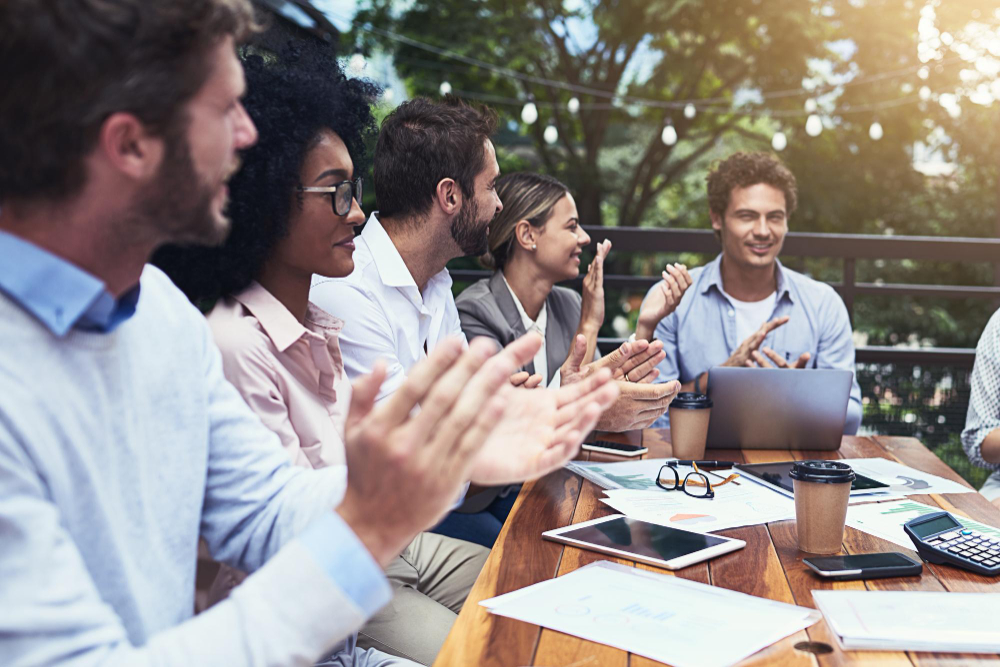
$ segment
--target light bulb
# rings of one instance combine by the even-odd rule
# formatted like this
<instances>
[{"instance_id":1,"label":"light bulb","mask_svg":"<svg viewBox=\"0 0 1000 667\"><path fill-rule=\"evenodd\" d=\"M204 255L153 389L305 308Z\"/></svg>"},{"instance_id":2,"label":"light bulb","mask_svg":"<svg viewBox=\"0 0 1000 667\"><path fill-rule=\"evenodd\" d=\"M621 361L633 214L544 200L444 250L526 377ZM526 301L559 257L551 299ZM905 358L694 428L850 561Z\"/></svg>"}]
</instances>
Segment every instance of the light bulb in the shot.
<instances>
[{"instance_id":1,"label":"light bulb","mask_svg":"<svg viewBox=\"0 0 1000 667\"><path fill-rule=\"evenodd\" d=\"M359 73L366 67L366 60L363 54L359 52L355 52L350 58L348 62L348 66L350 70L355 73Z\"/></svg>"},{"instance_id":2,"label":"light bulb","mask_svg":"<svg viewBox=\"0 0 1000 667\"><path fill-rule=\"evenodd\" d=\"M822 121L819 116L815 114L811 114L808 118L805 127L807 134L812 137L817 137L823 132L823 126Z\"/></svg>"},{"instance_id":3,"label":"light bulb","mask_svg":"<svg viewBox=\"0 0 1000 667\"><path fill-rule=\"evenodd\" d=\"M678 136L675 128L671 125L666 125L661 132L661 141L668 146L673 146L678 141Z\"/></svg>"},{"instance_id":4,"label":"light bulb","mask_svg":"<svg viewBox=\"0 0 1000 667\"><path fill-rule=\"evenodd\" d=\"M879 122L875 120L871 125L869 129L869 135L872 140L877 141L882 138L884 133L883 128Z\"/></svg>"},{"instance_id":5,"label":"light bulb","mask_svg":"<svg viewBox=\"0 0 1000 667\"><path fill-rule=\"evenodd\" d=\"M439 91L441 96L446 96L452 92L452 87L449 81L444 81L440 84Z\"/></svg>"},{"instance_id":6,"label":"light bulb","mask_svg":"<svg viewBox=\"0 0 1000 667\"><path fill-rule=\"evenodd\" d=\"M553 125L549 124L545 129L543 133L543 137L546 143L551 145L555 143L558 139L559 134L557 128Z\"/></svg>"},{"instance_id":7,"label":"light bulb","mask_svg":"<svg viewBox=\"0 0 1000 667\"><path fill-rule=\"evenodd\" d=\"M812 114L817 110L817 103L815 99L810 98L805 101L804 108L807 113Z\"/></svg>"},{"instance_id":8,"label":"light bulb","mask_svg":"<svg viewBox=\"0 0 1000 667\"><path fill-rule=\"evenodd\" d=\"M572 114L578 113L580 106L580 102L577 97L573 97L568 101L567 106L568 111Z\"/></svg>"},{"instance_id":9,"label":"light bulb","mask_svg":"<svg viewBox=\"0 0 1000 667\"><path fill-rule=\"evenodd\" d=\"M537 121L538 117L538 113L536 105L532 102L528 102L524 106L521 113L521 118L524 123L531 125Z\"/></svg>"},{"instance_id":10,"label":"light bulb","mask_svg":"<svg viewBox=\"0 0 1000 667\"><path fill-rule=\"evenodd\" d=\"M787 146L787 138L784 133L779 131L774 134L771 144L774 150L779 152L784 150Z\"/></svg>"},{"instance_id":11,"label":"light bulb","mask_svg":"<svg viewBox=\"0 0 1000 667\"><path fill-rule=\"evenodd\" d=\"M922 86L918 92L920 100L927 101L931 99L932 93L931 89L927 86Z\"/></svg>"},{"instance_id":12,"label":"light bulb","mask_svg":"<svg viewBox=\"0 0 1000 667\"><path fill-rule=\"evenodd\" d=\"M696 109L694 105L689 103L685 106L684 110L684 114L685 118L689 119L693 119L696 114Z\"/></svg>"}]
</instances>

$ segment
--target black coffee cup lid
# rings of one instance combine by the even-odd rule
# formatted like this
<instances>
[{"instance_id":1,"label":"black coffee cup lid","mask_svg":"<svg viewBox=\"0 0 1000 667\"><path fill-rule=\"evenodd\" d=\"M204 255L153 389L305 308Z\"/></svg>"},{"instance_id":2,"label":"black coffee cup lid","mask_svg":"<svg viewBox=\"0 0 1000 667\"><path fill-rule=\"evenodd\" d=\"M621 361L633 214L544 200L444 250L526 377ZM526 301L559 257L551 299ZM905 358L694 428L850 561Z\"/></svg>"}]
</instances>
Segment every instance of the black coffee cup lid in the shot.
<instances>
[{"instance_id":1,"label":"black coffee cup lid","mask_svg":"<svg viewBox=\"0 0 1000 667\"><path fill-rule=\"evenodd\" d=\"M856 476L852 468L847 464L838 461L816 460L795 462L789 474L792 479L807 482L832 483L846 483L853 482Z\"/></svg>"},{"instance_id":2,"label":"black coffee cup lid","mask_svg":"<svg viewBox=\"0 0 1000 667\"><path fill-rule=\"evenodd\" d=\"M706 409L713 407L713 402L707 395L693 392L680 392L673 400L670 404L670 408L689 409Z\"/></svg>"}]
</instances>

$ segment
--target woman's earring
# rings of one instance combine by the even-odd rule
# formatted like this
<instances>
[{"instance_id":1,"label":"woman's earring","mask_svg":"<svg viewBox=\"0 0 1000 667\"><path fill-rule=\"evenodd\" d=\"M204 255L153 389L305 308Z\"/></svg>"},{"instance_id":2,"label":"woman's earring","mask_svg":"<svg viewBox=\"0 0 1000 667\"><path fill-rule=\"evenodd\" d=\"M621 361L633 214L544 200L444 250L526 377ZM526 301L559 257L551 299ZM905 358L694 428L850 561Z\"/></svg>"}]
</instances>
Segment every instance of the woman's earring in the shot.
<instances>
[{"instance_id":1,"label":"woman's earring","mask_svg":"<svg viewBox=\"0 0 1000 667\"><path fill-rule=\"evenodd\" d=\"M536 244L532 244L531 248L533 251L538 249Z\"/></svg>"}]
</instances>

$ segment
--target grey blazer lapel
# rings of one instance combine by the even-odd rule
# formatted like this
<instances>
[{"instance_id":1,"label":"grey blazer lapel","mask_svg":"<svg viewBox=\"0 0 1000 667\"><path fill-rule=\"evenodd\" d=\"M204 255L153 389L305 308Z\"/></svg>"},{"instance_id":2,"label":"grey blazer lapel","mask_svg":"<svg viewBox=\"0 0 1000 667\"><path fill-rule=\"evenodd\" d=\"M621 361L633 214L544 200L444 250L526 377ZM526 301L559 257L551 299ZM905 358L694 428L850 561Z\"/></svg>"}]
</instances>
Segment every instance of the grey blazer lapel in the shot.
<instances>
[{"instance_id":1,"label":"grey blazer lapel","mask_svg":"<svg viewBox=\"0 0 1000 667\"><path fill-rule=\"evenodd\" d=\"M498 270L494 272L489 281L490 291L497 305L507 324L514 333L511 340L518 338L526 333L520 314L503 277L502 272ZM535 374L533 361L523 367L528 373Z\"/></svg>"},{"instance_id":2,"label":"grey blazer lapel","mask_svg":"<svg viewBox=\"0 0 1000 667\"><path fill-rule=\"evenodd\" d=\"M550 382L565 361L571 348L575 332L579 324L578 315L575 322L568 321L567 308L561 307L568 304L562 303L554 289L546 301L548 313L546 329L546 354L549 378L546 378L546 382Z\"/></svg>"}]
</instances>

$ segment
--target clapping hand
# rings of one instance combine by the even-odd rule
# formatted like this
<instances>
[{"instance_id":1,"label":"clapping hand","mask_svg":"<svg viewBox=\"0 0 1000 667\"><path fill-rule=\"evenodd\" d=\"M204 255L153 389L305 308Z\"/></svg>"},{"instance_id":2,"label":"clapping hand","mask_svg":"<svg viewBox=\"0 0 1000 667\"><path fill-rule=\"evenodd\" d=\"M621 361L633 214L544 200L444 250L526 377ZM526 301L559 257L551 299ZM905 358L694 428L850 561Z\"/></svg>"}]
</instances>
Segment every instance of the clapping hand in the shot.
<instances>
[{"instance_id":1,"label":"clapping hand","mask_svg":"<svg viewBox=\"0 0 1000 667\"><path fill-rule=\"evenodd\" d=\"M385 377L385 364L377 363L372 373L355 381L345 431L345 452L348 469L347 489L337 511L383 567L396 556L420 531L438 522L458 499L474 461L506 410L501 389L529 396L535 392L519 392L511 387L508 379L515 369L527 363L541 346L541 339L536 336L511 345L496 355L496 347L490 340L473 340L466 351L458 338L439 343L427 358L413 367L403 385L386 400L375 407L375 398ZM594 410L588 403L585 409L591 415Z\"/></svg>"},{"instance_id":2,"label":"clapping hand","mask_svg":"<svg viewBox=\"0 0 1000 667\"><path fill-rule=\"evenodd\" d=\"M790 363L768 347L764 347L759 350L752 353L753 361L747 360L747 367L775 368L798 369L805 368L811 358L811 354L808 352L801 354L796 361ZM772 361L773 365L766 360L764 355Z\"/></svg>"},{"instance_id":3,"label":"clapping hand","mask_svg":"<svg viewBox=\"0 0 1000 667\"><path fill-rule=\"evenodd\" d=\"M510 378L510 383L513 387L517 387L531 389L536 388L542 384L544 378L538 374L530 374L525 371L520 371L513 374Z\"/></svg>"},{"instance_id":4,"label":"clapping hand","mask_svg":"<svg viewBox=\"0 0 1000 667\"><path fill-rule=\"evenodd\" d=\"M599 369L581 381L555 389L540 389L530 392L519 391L509 386L501 388L498 396L503 402L504 410L476 458L470 472L471 482L485 486L515 483L536 478L562 466L578 452L583 439L596 425L603 412L613 404L619 392L609 369ZM530 337L538 338L536 334L528 334L515 341L512 346Z\"/></svg>"},{"instance_id":5,"label":"clapping hand","mask_svg":"<svg viewBox=\"0 0 1000 667\"><path fill-rule=\"evenodd\" d=\"M644 301L638 318L636 330L636 339L651 340L657 324L675 310L679 304L683 295L692 283L692 279L685 266L681 264L667 265L661 274L662 279L649 294Z\"/></svg>"},{"instance_id":6,"label":"clapping hand","mask_svg":"<svg viewBox=\"0 0 1000 667\"><path fill-rule=\"evenodd\" d=\"M766 337L770 332L786 324L790 320L789 316L782 316L762 324L760 328L740 344L730 357L721 366L754 367L758 366L758 358L763 361L758 351ZM808 361L808 355L802 362L801 356L797 363ZM772 352L773 358L778 357ZM764 362L767 366L771 364Z\"/></svg>"},{"instance_id":7,"label":"clapping hand","mask_svg":"<svg viewBox=\"0 0 1000 667\"><path fill-rule=\"evenodd\" d=\"M608 239L597 244L596 253L594 258L588 267L587 274L584 278L582 288L581 325L588 330L596 333L604 323L605 311L603 280L603 264L611 248L611 243Z\"/></svg>"},{"instance_id":8,"label":"clapping hand","mask_svg":"<svg viewBox=\"0 0 1000 667\"><path fill-rule=\"evenodd\" d=\"M594 362L581 366L586 342L581 335L574 342L573 351L561 370L563 384L577 382L602 369L613 369L620 394L614 404L604 412L597 424L597 429L616 432L649 427L664 412L681 388L677 381L655 384L651 383L660 374L656 367L665 357L660 340L652 342L638 341L625 343L612 353Z\"/></svg>"}]
</instances>

